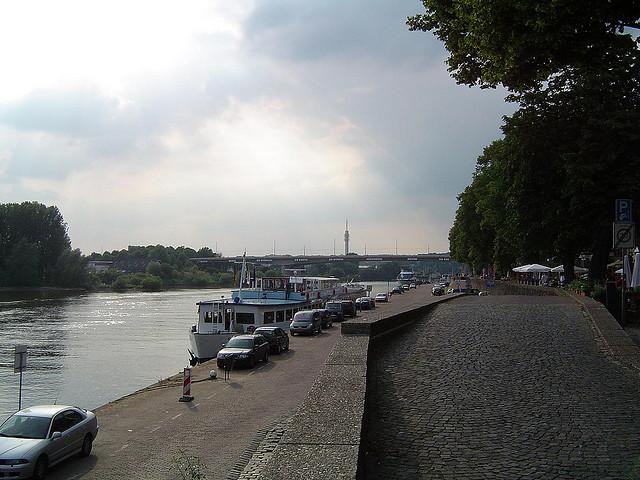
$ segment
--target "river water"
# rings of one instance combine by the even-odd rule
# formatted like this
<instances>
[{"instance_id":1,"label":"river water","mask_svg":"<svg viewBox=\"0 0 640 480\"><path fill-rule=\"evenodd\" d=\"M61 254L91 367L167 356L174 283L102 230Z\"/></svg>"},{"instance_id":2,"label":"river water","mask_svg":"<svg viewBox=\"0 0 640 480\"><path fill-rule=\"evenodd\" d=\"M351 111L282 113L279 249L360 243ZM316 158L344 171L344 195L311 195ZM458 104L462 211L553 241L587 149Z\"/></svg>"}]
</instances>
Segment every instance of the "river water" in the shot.
<instances>
[{"instance_id":1,"label":"river water","mask_svg":"<svg viewBox=\"0 0 640 480\"><path fill-rule=\"evenodd\" d=\"M144 293L92 293L68 296L45 294L23 298L0 298L0 423L18 408L19 376L13 371L14 347L18 343L28 347L27 368L23 374L22 406L51 403L70 404L92 409L140 389L181 371L188 363L188 328L197 321L196 301L231 295L229 289L199 289ZM387 282L372 282L373 294L387 289Z\"/></svg>"}]
</instances>

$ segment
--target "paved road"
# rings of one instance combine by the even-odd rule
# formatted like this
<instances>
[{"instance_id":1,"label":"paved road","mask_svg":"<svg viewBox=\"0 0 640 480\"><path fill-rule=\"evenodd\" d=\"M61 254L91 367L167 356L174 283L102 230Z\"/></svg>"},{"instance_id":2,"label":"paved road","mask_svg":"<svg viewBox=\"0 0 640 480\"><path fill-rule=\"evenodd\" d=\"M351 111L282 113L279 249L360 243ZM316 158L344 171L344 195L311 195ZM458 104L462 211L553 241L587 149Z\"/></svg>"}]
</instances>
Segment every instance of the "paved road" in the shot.
<instances>
[{"instance_id":1,"label":"paved road","mask_svg":"<svg viewBox=\"0 0 640 480\"><path fill-rule=\"evenodd\" d=\"M401 332L377 347L367 415L367 479L628 479L640 477L640 377L600 353L588 321L570 299L555 297L528 297L495 296L462 298L440 306L410 329Z\"/></svg>"},{"instance_id":2,"label":"paved road","mask_svg":"<svg viewBox=\"0 0 640 480\"><path fill-rule=\"evenodd\" d=\"M259 364L255 370L232 371L230 383L224 383L221 371L218 380L195 383L192 390L196 400L191 404L177 402L182 390L181 384L137 394L101 408L97 413L101 430L95 443L93 454L86 459L63 463L50 472L50 480L89 479L168 479L180 478L171 468L182 451L198 457L205 463L208 480L222 480L236 464L259 430L288 414L303 400L339 336L339 325L318 336L291 338L291 352L280 355L272 355L268 364ZM206 377L213 364L200 366L195 372L195 379Z\"/></svg>"}]
</instances>

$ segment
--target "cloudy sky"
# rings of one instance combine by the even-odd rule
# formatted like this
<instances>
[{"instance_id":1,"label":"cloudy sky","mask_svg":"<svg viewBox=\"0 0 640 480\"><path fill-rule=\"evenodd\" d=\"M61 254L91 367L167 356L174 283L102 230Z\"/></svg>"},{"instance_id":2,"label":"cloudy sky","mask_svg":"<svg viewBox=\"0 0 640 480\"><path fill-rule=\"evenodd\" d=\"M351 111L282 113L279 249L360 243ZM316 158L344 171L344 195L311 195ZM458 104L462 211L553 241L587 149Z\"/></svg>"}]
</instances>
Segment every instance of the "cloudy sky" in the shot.
<instances>
[{"instance_id":1,"label":"cloudy sky","mask_svg":"<svg viewBox=\"0 0 640 480\"><path fill-rule=\"evenodd\" d=\"M0 203L30 200L58 206L68 224L72 245L86 253L152 244L216 247L224 254L258 254L275 253L328 253L342 250L345 217L349 218L352 251L374 253L402 252L448 251L447 235L457 206L456 195L469 183L477 155L498 135L501 116L512 111L503 101L503 92L458 87L446 72L444 47L429 33L407 31L406 17L423 9L417 0L318 0L150 1L24 0L0 4Z\"/></svg>"}]
</instances>

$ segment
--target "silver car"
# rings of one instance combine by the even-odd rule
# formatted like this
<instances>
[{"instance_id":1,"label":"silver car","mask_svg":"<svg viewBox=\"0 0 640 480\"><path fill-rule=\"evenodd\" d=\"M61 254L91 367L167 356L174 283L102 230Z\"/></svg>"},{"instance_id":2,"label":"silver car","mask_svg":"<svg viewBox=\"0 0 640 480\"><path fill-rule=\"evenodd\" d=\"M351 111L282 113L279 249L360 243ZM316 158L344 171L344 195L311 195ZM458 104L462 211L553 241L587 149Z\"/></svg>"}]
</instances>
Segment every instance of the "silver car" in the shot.
<instances>
[{"instance_id":1,"label":"silver car","mask_svg":"<svg viewBox=\"0 0 640 480\"><path fill-rule=\"evenodd\" d=\"M93 441L97 435L99 429L94 413L77 407L57 405L27 407L15 413L0 426L0 478L25 478L32 477L38 480L45 478L48 468L78 453L83 457L90 456Z\"/></svg>"}]
</instances>

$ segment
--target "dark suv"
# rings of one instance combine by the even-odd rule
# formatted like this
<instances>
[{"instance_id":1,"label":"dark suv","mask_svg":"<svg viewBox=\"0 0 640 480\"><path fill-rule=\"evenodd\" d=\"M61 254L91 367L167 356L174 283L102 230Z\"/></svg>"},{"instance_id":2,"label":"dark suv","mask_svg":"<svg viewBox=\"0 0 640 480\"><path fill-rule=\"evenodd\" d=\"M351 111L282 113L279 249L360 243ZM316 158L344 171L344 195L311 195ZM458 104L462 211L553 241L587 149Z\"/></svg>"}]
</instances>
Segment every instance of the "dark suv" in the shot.
<instances>
[{"instance_id":1,"label":"dark suv","mask_svg":"<svg viewBox=\"0 0 640 480\"><path fill-rule=\"evenodd\" d=\"M246 335L238 335L231 338L217 354L217 364L219 368L233 367L243 365L252 368L258 361L262 360L268 363L269 351L269 344L265 337L261 335L251 334Z\"/></svg>"},{"instance_id":2,"label":"dark suv","mask_svg":"<svg viewBox=\"0 0 640 480\"><path fill-rule=\"evenodd\" d=\"M325 309L317 309L318 312L320 312L321 318L321 325L322 329L332 328L333 321L332 317L329 311Z\"/></svg>"},{"instance_id":3,"label":"dark suv","mask_svg":"<svg viewBox=\"0 0 640 480\"><path fill-rule=\"evenodd\" d=\"M330 301L325 304L325 308L329 313L333 321L340 321L344 320L344 316L343 307L341 301Z\"/></svg>"},{"instance_id":4,"label":"dark suv","mask_svg":"<svg viewBox=\"0 0 640 480\"><path fill-rule=\"evenodd\" d=\"M355 317L357 314L356 306L354 302L351 300L341 300L343 311L344 316Z\"/></svg>"},{"instance_id":5,"label":"dark suv","mask_svg":"<svg viewBox=\"0 0 640 480\"><path fill-rule=\"evenodd\" d=\"M313 335L317 333L321 333L321 310L303 310L305 311L300 311L295 314L290 325L290 333L292 336L296 334L302 334Z\"/></svg>"},{"instance_id":6,"label":"dark suv","mask_svg":"<svg viewBox=\"0 0 640 480\"><path fill-rule=\"evenodd\" d=\"M263 335L269 343L271 352L279 354L283 351L289 351L289 336L281 327L275 327L263 326L256 329L254 333L257 334Z\"/></svg>"}]
</instances>

